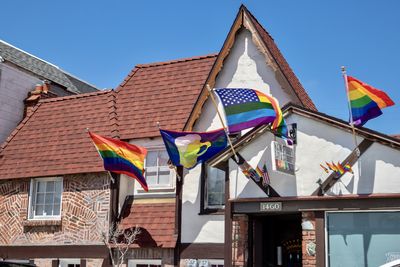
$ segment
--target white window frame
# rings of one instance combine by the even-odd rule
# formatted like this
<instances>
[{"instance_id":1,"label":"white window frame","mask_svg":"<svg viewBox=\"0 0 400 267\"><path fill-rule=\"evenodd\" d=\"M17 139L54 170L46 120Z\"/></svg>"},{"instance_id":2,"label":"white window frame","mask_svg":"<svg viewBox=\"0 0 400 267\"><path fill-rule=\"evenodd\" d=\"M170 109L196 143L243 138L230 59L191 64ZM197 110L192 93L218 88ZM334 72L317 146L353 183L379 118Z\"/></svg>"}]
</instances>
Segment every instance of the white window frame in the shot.
<instances>
[{"instance_id":1,"label":"white window frame","mask_svg":"<svg viewBox=\"0 0 400 267\"><path fill-rule=\"evenodd\" d=\"M173 190L174 189L174 185L173 178L175 174L174 170L173 169L169 169L170 172L169 177L169 184L159 185L152 185L148 184L149 189L151 190L155 190L159 189L161 190L165 189L169 189ZM167 153L166 149L162 147L154 147L152 148L148 148L148 153L151 152L155 152L164 151ZM147 164L147 158L146 156L144 163L144 167L146 171L145 170L144 176L146 180ZM139 185L139 192L145 192ZM157 170L159 166L158 165L158 156L157 159ZM157 171L157 177L158 175L158 169Z\"/></svg>"},{"instance_id":2,"label":"white window frame","mask_svg":"<svg viewBox=\"0 0 400 267\"><path fill-rule=\"evenodd\" d=\"M208 168L212 167L208 165L204 165L205 178L205 182L204 189L205 187L204 199L205 197L204 202L205 209L223 209L225 208L225 204L221 205L209 205L208 202L208 191L209 193L208 183L210 178L208 174ZM225 186L223 183L224 193L224 199L225 197ZM223 180L225 181L225 176ZM224 170L223 172L225 172ZM226 173L225 174L226 176Z\"/></svg>"},{"instance_id":3,"label":"white window frame","mask_svg":"<svg viewBox=\"0 0 400 267\"><path fill-rule=\"evenodd\" d=\"M373 210L339 210L325 211L324 218L324 222L325 248L325 262L327 267L329 267L329 259L328 255L329 251L328 252L329 247L328 246L329 242L328 237L328 222L327 218L329 213L368 213L387 212L400 212L400 210L390 209L389 210L385 209L379 210L380 209L375 209Z\"/></svg>"},{"instance_id":4,"label":"white window frame","mask_svg":"<svg viewBox=\"0 0 400 267\"><path fill-rule=\"evenodd\" d=\"M162 260L160 259L128 259L128 267L137 267L138 264L144 264L151 265L149 264L157 265L161 265L162 267Z\"/></svg>"},{"instance_id":5,"label":"white window frame","mask_svg":"<svg viewBox=\"0 0 400 267\"><path fill-rule=\"evenodd\" d=\"M211 266L212 264L217 265L224 265L224 260L220 259L200 259L198 260L198 264L200 267L200 262L203 261L208 261L208 266Z\"/></svg>"},{"instance_id":6,"label":"white window frame","mask_svg":"<svg viewBox=\"0 0 400 267\"><path fill-rule=\"evenodd\" d=\"M276 141L271 141L271 153L272 169L277 172L290 176L295 176L296 168L296 155L295 151L294 146L289 145ZM275 148L275 144L277 144L285 147L289 147L293 152L292 159L293 157L293 162L291 163L293 166L294 170L293 174L279 170L276 165Z\"/></svg>"},{"instance_id":7,"label":"white window frame","mask_svg":"<svg viewBox=\"0 0 400 267\"><path fill-rule=\"evenodd\" d=\"M32 178L30 182L30 190L28 208L28 220L61 220L62 205L62 201L63 191L64 190L63 185L63 177L48 177L46 178ZM34 202L33 204L34 193L37 194L34 191L36 181L61 181L61 186L60 207L60 215L42 216L36 216L34 215L33 206Z\"/></svg>"},{"instance_id":8,"label":"white window frame","mask_svg":"<svg viewBox=\"0 0 400 267\"><path fill-rule=\"evenodd\" d=\"M81 260L79 259L60 259L59 262L59 267L67 267L69 263L70 264L77 264L81 265Z\"/></svg>"}]
</instances>

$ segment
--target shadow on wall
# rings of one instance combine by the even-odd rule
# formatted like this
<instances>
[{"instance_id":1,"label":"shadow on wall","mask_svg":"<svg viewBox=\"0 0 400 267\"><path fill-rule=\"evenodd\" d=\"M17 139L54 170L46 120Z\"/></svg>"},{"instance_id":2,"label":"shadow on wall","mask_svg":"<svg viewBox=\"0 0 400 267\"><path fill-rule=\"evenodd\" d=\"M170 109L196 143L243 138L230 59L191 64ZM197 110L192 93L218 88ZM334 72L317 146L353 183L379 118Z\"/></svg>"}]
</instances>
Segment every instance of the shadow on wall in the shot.
<instances>
[{"instance_id":1,"label":"shadow on wall","mask_svg":"<svg viewBox=\"0 0 400 267\"><path fill-rule=\"evenodd\" d=\"M205 235L210 235L206 238L219 238L214 236L214 232L203 231L202 227L205 227L208 222L224 222L224 215L199 215L200 211L201 183L201 171L199 171L194 173L189 176L186 174L183 179L193 179L197 174L197 183L189 188L184 188L187 190L197 190L196 198L194 202L189 201L185 201L182 206L183 214L182 230L185 232L186 237L193 241L199 237L200 232ZM192 171L201 169L200 164ZM186 225L187 229L183 229Z\"/></svg>"},{"instance_id":2,"label":"shadow on wall","mask_svg":"<svg viewBox=\"0 0 400 267\"><path fill-rule=\"evenodd\" d=\"M370 147L360 159L360 176L357 189L357 194L386 193L396 193L400 192L399 186L400 174L400 163L399 150L375 143Z\"/></svg>"}]
</instances>

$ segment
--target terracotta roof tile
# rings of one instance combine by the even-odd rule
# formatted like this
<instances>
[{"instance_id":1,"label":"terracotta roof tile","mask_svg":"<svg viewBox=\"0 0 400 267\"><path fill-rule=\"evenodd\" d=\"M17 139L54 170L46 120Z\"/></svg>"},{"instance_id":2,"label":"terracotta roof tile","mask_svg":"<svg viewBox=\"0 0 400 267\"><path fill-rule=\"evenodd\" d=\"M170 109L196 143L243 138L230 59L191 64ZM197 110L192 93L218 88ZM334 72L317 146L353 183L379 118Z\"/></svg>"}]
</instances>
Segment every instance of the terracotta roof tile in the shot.
<instances>
[{"instance_id":1,"label":"terracotta roof tile","mask_svg":"<svg viewBox=\"0 0 400 267\"><path fill-rule=\"evenodd\" d=\"M23 120L2 146L2 151L0 155L0 179L35 177L59 175L76 173L99 172L104 171L101 161L85 129L89 128L96 133L108 136L114 136L118 134L116 130L117 122L113 119L116 99L115 92L109 90L77 95L41 100L31 114Z\"/></svg>"},{"instance_id":2,"label":"terracotta roof tile","mask_svg":"<svg viewBox=\"0 0 400 267\"><path fill-rule=\"evenodd\" d=\"M175 232L175 203L154 203L150 204L134 203L134 202L126 206L127 207L122 212L123 216L119 225L124 229L139 227L141 232L138 237L138 239L132 247L153 247L174 248L176 244L177 236Z\"/></svg>"},{"instance_id":3,"label":"terracotta roof tile","mask_svg":"<svg viewBox=\"0 0 400 267\"><path fill-rule=\"evenodd\" d=\"M121 84L117 90L118 94L118 114L121 138L126 139L158 136L159 134L156 123L160 122L161 127L167 128L173 130L182 130L193 106L204 84L214 62L216 58L215 54L211 55L182 59L172 61L137 65L128 76Z\"/></svg>"},{"instance_id":4,"label":"terracotta roof tile","mask_svg":"<svg viewBox=\"0 0 400 267\"><path fill-rule=\"evenodd\" d=\"M270 35L251 13L247 9L246 7L242 6L242 7L249 16L256 29L260 35L264 43L270 52L272 56L275 60L277 64L299 98L301 102L306 108L317 111L317 109L313 102L307 93L283 56L273 39Z\"/></svg>"}]
</instances>

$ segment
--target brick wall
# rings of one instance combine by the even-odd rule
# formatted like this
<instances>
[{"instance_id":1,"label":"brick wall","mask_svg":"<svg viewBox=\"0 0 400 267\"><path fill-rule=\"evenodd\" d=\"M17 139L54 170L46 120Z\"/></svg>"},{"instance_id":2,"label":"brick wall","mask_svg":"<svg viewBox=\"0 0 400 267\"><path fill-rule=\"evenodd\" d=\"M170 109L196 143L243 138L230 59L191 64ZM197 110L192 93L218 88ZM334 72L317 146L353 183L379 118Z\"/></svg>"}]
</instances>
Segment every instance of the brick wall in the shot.
<instances>
[{"instance_id":1,"label":"brick wall","mask_svg":"<svg viewBox=\"0 0 400 267\"><path fill-rule=\"evenodd\" d=\"M307 221L311 223L313 227L313 229L307 230L303 229L302 232L302 266L305 267L315 267L316 265L316 256L314 255L310 255L307 251L307 246L309 246L313 244L313 243L316 244L315 221L315 216L314 212L302 212L302 218L303 222Z\"/></svg>"},{"instance_id":2,"label":"brick wall","mask_svg":"<svg viewBox=\"0 0 400 267\"><path fill-rule=\"evenodd\" d=\"M100 174L91 174L67 175L63 177L63 184L61 222L50 222L42 221L33 223L27 220L28 216L28 210L30 179L20 179L0 181L0 245L57 245L80 244L102 244L101 233L108 228L109 220L110 194L110 180L107 174L102 173Z\"/></svg>"},{"instance_id":3,"label":"brick wall","mask_svg":"<svg viewBox=\"0 0 400 267\"><path fill-rule=\"evenodd\" d=\"M248 250L248 219L247 215L238 215L233 217L232 226L232 267L240 267L247 266Z\"/></svg>"}]
</instances>

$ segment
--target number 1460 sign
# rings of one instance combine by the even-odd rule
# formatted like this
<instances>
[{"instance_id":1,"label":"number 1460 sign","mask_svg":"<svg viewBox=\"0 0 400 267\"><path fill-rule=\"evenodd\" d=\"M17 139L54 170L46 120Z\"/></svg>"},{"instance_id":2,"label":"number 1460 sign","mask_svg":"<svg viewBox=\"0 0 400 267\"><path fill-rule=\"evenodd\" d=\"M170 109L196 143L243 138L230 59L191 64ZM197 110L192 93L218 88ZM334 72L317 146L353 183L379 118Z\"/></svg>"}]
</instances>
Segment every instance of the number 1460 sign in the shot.
<instances>
[{"instance_id":1,"label":"number 1460 sign","mask_svg":"<svg viewBox=\"0 0 400 267\"><path fill-rule=\"evenodd\" d=\"M260 211L281 211L282 209L282 203L280 202L263 202L265 203L260 203Z\"/></svg>"}]
</instances>

